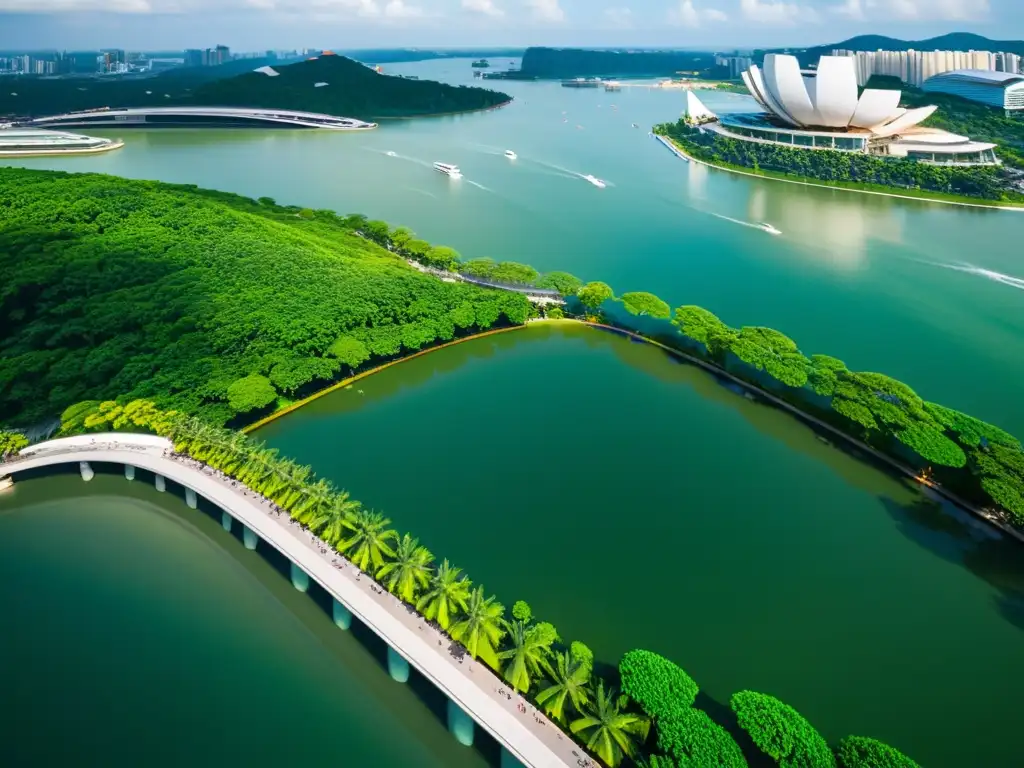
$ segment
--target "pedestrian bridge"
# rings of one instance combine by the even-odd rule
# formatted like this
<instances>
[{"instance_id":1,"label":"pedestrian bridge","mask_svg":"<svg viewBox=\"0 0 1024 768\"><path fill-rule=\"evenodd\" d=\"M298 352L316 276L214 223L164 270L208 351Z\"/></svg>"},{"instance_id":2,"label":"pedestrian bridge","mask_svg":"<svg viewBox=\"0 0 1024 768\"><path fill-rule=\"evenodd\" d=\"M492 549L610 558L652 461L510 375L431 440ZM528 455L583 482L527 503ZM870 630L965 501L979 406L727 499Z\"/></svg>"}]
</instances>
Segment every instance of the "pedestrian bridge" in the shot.
<instances>
[{"instance_id":1,"label":"pedestrian bridge","mask_svg":"<svg viewBox=\"0 0 1024 768\"><path fill-rule=\"evenodd\" d=\"M103 108L38 118L28 121L28 125L43 128L86 127L239 127L329 129L334 130L363 130L376 128L377 124L349 118L317 113L290 110L215 106L166 106L160 107Z\"/></svg>"},{"instance_id":2,"label":"pedestrian bridge","mask_svg":"<svg viewBox=\"0 0 1024 768\"><path fill-rule=\"evenodd\" d=\"M110 433L61 438L31 446L0 464L0 477L60 465L77 465L84 481L93 480L96 463L122 465L126 479L134 480L137 468L154 473L156 490L165 491L169 480L183 487L186 504L194 509L200 496L222 510L225 529L237 522L243 526L243 543L251 550L261 541L282 553L290 561L293 586L304 592L314 580L334 599L334 622L343 629L349 628L353 615L387 643L389 672L396 681L408 680L410 664L448 697L448 726L459 742L471 746L475 725L484 729L502 746L501 767L560 768L587 765L584 751L487 668L466 655L450 653L452 641L350 564L319 541L260 496L195 461L174 455L170 440L142 434Z\"/></svg>"}]
</instances>

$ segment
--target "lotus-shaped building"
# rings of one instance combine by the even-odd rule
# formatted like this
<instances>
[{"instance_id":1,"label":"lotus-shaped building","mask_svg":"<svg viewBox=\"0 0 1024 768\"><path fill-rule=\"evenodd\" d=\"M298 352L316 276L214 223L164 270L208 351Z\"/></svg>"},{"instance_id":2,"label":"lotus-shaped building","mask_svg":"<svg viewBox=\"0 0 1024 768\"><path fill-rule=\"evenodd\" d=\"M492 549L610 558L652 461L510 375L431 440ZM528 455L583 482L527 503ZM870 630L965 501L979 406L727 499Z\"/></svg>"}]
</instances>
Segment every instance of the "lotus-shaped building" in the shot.
<instances>
[{"instance_id":1,"label":"lotus-shaped building","mask_svg":"<svg viewBox=\"0 0 1024 768\"><path fill-rule=\"evenodd\" d=\"M815 70L802 71L796 56L768 53L761 68L754 64L741 75L751 95L764 110L764 114L738 113L718 116L718 121L707 125L706 129L739 140L788 145L794 148L841 150L951 165L996 164L995 145L973 141L967 137L920 125L937 109L934 105L908 109L900 107L901 90L858 89L854 58L846 56L822 56Z\"/></svg>"}]
</instances>

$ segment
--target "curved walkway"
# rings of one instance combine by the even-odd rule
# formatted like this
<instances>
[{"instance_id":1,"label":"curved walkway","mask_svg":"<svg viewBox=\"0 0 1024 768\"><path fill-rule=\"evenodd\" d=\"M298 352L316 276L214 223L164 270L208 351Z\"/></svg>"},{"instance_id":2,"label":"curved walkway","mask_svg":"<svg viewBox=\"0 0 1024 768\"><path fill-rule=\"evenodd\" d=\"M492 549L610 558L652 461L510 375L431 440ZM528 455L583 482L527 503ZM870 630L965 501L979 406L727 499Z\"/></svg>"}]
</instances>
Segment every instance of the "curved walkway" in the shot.
<instances>
[{"instance_id":1,"label":"curved walkway","mask_svg":"<svg viewBox=\"0 0 1024 768\"><path fill-rule=\"evenodd\" d=\"M174 481L226 511L299 567L444 693L481 727L493 736L511 756L530 768L558 768L597 765L583 757L583 750L524 699L514 693L487 667L455 652L453 642L402 603L296 523L275 510L267 500L194 460L174 455L169 440L122 433L79 436L33 445L25 455L0 463L0 476L56 465L83 462L115 463L144 469Z\"/></svg>"},{"instance_id":2,"label":"curved walkway","mask_svg":"<svg viewBox=\"0 0 1024 768\"><path fill-rule=\"evenodd\" d=\"M176 125L188 127L243 124L267 127L293 127L314 129L347 130L364 130L376 128L378 124L350 118L311 112L282 109L217 106L167 106L163 107L139 107L95 109L36 118L25 122L36 127L65 126L71 127L114 126L121 128L143 126Z\"/></svg>"}]
</instances>

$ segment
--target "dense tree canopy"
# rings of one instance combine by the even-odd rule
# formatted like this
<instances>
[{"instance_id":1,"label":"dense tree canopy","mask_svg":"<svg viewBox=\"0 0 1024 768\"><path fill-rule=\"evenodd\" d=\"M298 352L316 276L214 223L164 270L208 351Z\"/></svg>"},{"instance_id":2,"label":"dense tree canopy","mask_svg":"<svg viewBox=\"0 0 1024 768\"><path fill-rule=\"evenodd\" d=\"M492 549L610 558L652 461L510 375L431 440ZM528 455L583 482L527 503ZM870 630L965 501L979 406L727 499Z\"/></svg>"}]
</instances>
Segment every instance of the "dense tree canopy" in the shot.
<instances>
[{"instance_id":1,"label":"dense tree canopy","mask_svg":"<svg viewBox=\"0 0 1024 768\"><path fill-rule=\"evenodd\" d=\"M622 658L619 665L623 692L639 704L646 714L655 718L678 716L693 705L698 691L698 686L678 665L653 652L639 649L627 652Z\"/></svg>"},{"instance_id":2,"label":"dense tree canopy","mask_svg":"<svg viewBox=\"0 0 1024 768\"><path fill-rule=\"evenodd\" d=\"M739 691L731 697L730 706L736 714L739 725L749 734L757 747L784 768L834 768L836 764L834 755L823 737L809 722L794 709L772 696L751 691Z\"/></svg>"},{"instance_id":3,"label":"dense tree canopy","mask_svg":"<svg viewBox=\"0 0 1024 768\"><path fill-rule=\"evenodd\" d=\"M882 742L867 737L849 736L840 741L837 751L838 761L840 768L921 768L916 762L892 747Z\"/></svg>"},{"instance_id":4,"label":"dense tree canopy","mask_svg":"<svg viewBox=\"0 0 1024 768\"><path fill-rule=\"evenodd\" d=\"M746 768L747 763L737 742L725 729L715 722L702 710L691 707L669 717L659 719L657 725L658 747L671 757L678 768Z\"/></svg>"},{"instance_id":5,"label":"dense tree canopy","mask_svg":"<svg viewBox=\"0 0 1024 768\"><path fill-rule=\"evenodd\" d=\"M619 300L632 315L648 316L661 319L668 319L671 313L669 305L652 293L644 292L629 292L622 295Z\"/></svg>"},{"instance_id":6,"label":"dense tree canopy","mask_svg":"<svg viewBox=\"0 0 1024 768\"><path fill-rule=\"evenodd\" d=\"M590 282L580 288L576 294L582 304L588 309L592 311L597 309L606 301L612 298L614 294L610 286L602 282Z\"/></svg>"}]
</instances>

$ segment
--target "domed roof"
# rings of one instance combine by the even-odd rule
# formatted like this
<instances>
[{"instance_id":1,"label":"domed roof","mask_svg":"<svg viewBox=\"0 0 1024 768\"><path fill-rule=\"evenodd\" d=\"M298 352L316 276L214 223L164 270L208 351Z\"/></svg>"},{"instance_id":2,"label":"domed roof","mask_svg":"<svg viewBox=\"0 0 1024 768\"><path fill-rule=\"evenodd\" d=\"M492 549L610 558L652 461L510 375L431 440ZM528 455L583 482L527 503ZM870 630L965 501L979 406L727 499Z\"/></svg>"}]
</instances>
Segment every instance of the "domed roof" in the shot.
<instances>
[{"instance_id":1,"label":"domed roof","mask_svg":"<svg viewBox=\"0 0 1024 768\"><path fill-rule=\"evenodd\" d=\"M898 107L901 91L865 89L859 98L854 58L845 56L821 56L816 73L809 77L802 73L796 56L769 53L765 58L763 71L755 64L742 74L743 81L752 95L764 108L778 119L796 128L861 128L882 136L893 135L920 123L935 111L934 105L907 111Z\"/></svg>"}]
</instances>

